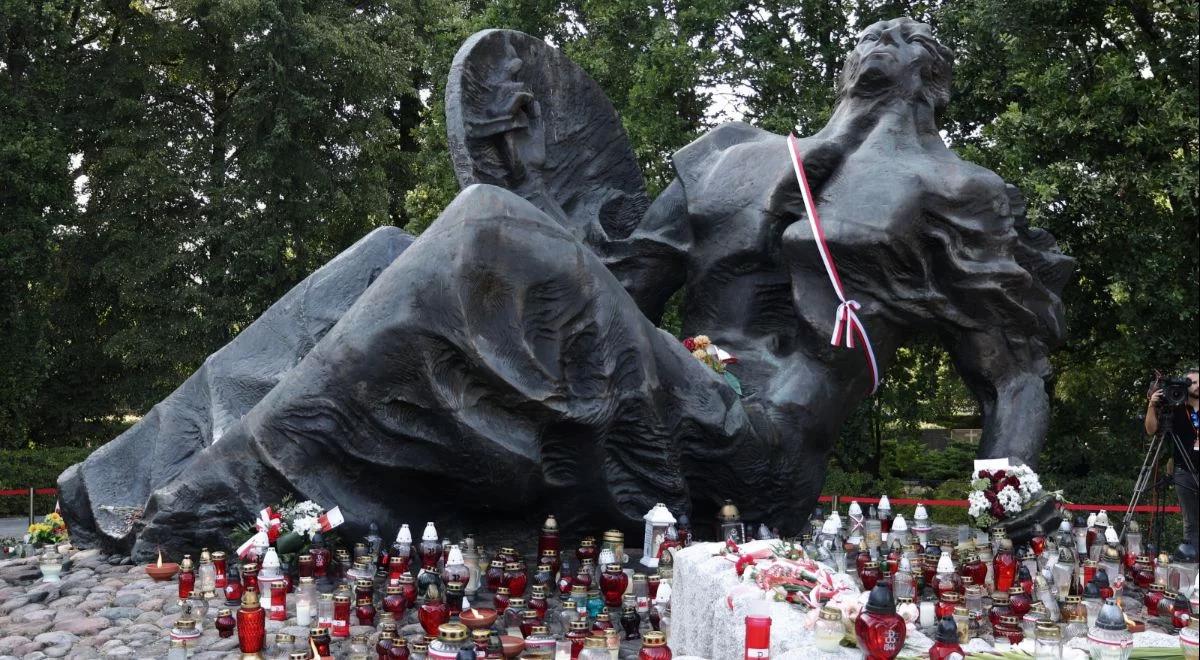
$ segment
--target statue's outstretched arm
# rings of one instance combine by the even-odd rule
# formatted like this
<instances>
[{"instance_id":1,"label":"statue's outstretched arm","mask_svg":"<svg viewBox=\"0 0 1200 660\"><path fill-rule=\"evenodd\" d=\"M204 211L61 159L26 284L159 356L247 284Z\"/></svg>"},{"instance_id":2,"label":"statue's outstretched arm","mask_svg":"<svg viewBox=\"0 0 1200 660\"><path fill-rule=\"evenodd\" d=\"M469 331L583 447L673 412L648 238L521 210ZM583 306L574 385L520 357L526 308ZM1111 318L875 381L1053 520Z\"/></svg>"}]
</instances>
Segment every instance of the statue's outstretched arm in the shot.
<instances>
[{"instance_id":1,"label":"statue's outstretched arm","mask_svg":"<svg viewBox=\"0 0 1200 660\"><path fill-rule=\"evenodd\" d=\"M947 346L959 374L980 404L982 416L982 437L978 454L980 458L1014 458L1035 467L1038 453L1049 425L1049 382L1051 371L1045 348L1029 338L1009 336L1003 329L990 329L961 334L949 340Z\"/></svg>"},{"instance_id":2,"label":"statue's outstretched arm","mask_svg":"<svg viewBox=\"0 0 1200 660\"><path fill-rule=\"evenodd\" d=\"M1028 225L1023 197L1013 185L1005 185L1003 192L987 203L939 209L938 235L957 237L944 244L962 246L945 250L939 267L948 304L941 306L944 341L964 382L979 401L984 422L979 457L1016 458L1034 467L1049 424L1050 385L1053 371L1048 354L1065 340L1065 321L1061 295L1074 270L1074 260L1060 252L1052 234Z\"/></svg>"}]
</instances>

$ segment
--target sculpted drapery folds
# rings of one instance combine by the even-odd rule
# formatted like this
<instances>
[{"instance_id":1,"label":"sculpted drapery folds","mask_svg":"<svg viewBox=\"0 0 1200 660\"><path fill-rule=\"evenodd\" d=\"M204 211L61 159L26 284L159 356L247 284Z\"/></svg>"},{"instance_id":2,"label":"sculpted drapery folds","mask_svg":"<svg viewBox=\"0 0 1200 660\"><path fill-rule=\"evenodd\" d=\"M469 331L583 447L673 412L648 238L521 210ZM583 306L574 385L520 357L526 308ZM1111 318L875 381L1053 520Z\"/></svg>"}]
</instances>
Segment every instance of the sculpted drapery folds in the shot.
<instances>
[{"instance_id":1,"label":"sculpted drapery folds","mask_svg":"<svg viewBox=\"0 0 1200 660\"><path fill-rule=\"evenodd\" d=\"M872 385L862 352L829 346L837 303L809 227L784 138L742 123L721 125L674 155L677 178L651 204L619 120L594 82L557 50L520 32L489 30L475 35L459 49L446 92L450 152L464 191L423 235L363 282L321 300L336 320L315 333L311 346L266 356L249 350L253 326L205 365L234 385L270 373L267 384L215 433L210 413L234 387L205 388L201 407L196 388L182 388L156 408L156 444L169 444L171 427L198 428L194 444L164 468L153 453L142 456L133 488L101 490L94 485L112 471L121 447L149 434L137 427L61 477L68 513L89 541L130 546L215 544L229 527L286 491L342 508L351 527L436 518L476 531L537 518L549 504L566 524L640 527L640 515L657 501L704 518L729 497L750 517L795 532L815 503L839 426ZM1049 234L1027 226L1021 194L990 171L959 159L938 136L937 113L948 101L953 57L920 22L898 19L869 26L847 59L836 108L826 127L799 142L829 245L848 295L858 301L884 376L897 348L918 335L941 339L982 406L985 424L980 454L1034 462L1047 428L1049 352L1064 339L1060 294L1073 268ZM742 397L656 325L669 298L683 288L683 331L706 334L737 357ZM146 506L143 516L129 523L100 522L102 506ZM309 278L316 283L360 271L343 256ZM385 238L367 238L358 252Z\"/></svg>"}]
</instances>

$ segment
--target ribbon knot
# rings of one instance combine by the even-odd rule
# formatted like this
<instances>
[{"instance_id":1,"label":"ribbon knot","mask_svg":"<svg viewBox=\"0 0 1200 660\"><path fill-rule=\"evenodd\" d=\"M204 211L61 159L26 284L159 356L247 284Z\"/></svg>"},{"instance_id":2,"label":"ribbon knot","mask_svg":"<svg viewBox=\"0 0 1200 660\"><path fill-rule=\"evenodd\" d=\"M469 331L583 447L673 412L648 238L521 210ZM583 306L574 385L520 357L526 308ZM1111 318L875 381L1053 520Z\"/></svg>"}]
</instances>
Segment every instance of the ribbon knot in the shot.
<instances>
[{"instance_id":1,"label":"ribbon knot","mask_svg":"<svg viewBox=\"0 0 1200 660\"><path fill-rule=\"evenodd\" d=\"M835 312L835 319L831 342L833 346L842 346L844 338L845 348L854 348L856 335L861 342L871 374L872 380L871 395L877 391L880 381L877 362L865 327L855 312L862 307L857 301L847 298L831 252L828 246L812 193L807 181L797 140L793 134L788 135L788 146L791 160L801 191L810 226L824 266L834 291L840 302Z\"/></svg>"},{"instance_id":2,"label":"ribbon knot","mask_svg":"<svg viewBox=\"0 0 1200 660\"><path fill-rule=\"evenodd\" d=\"M842 301L836 311L834 328L830 343L835 346L841 346L843 335L846 348L855 348L854 331L862 325L855 312L862 307L857 301L853 300Z\"/></svg>"}]
</instances>

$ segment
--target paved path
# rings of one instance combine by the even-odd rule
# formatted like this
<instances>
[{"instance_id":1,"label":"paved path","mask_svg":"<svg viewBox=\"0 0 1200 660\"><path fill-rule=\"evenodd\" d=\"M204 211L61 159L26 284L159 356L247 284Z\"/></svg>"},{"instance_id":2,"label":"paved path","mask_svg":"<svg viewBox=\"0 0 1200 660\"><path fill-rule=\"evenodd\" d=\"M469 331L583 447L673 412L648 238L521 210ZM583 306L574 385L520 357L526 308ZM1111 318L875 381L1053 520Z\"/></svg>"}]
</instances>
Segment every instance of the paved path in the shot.
<instances>
[{"instance_id":1,"label":"paved path","mask_svg":"<svg viewBox=\"0 0 1200 660\"><path fill-rule=\"evenodd\" d=\"M18 517L0 517L0 538L12 537L19 538L23 536L27 531L28 527L28 520L26 516Z\"/></svg>"}]
</instances>

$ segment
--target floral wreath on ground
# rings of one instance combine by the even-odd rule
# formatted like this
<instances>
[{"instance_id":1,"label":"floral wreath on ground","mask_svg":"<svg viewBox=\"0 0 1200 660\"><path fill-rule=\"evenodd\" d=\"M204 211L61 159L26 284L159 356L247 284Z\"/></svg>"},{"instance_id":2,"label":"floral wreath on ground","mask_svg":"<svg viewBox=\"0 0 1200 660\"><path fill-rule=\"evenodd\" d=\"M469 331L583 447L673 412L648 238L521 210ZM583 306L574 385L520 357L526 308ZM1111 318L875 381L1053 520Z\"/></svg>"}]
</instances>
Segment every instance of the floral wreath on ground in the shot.
<instances>
[{"instance_id":1,"label":"floral wreath on ground","mask_svg":"<svg viewBox=\"0 0 1200 660\"><path fill-rule=\"evenodd\" d=\"M1019 465L1001 469L991 470L983 469L973 473L968 496L968 514L976 527L985 530L1025 510L1029 504L1043 490L1037 473L1027 466Z\"/></svg>"}]
</instances>

